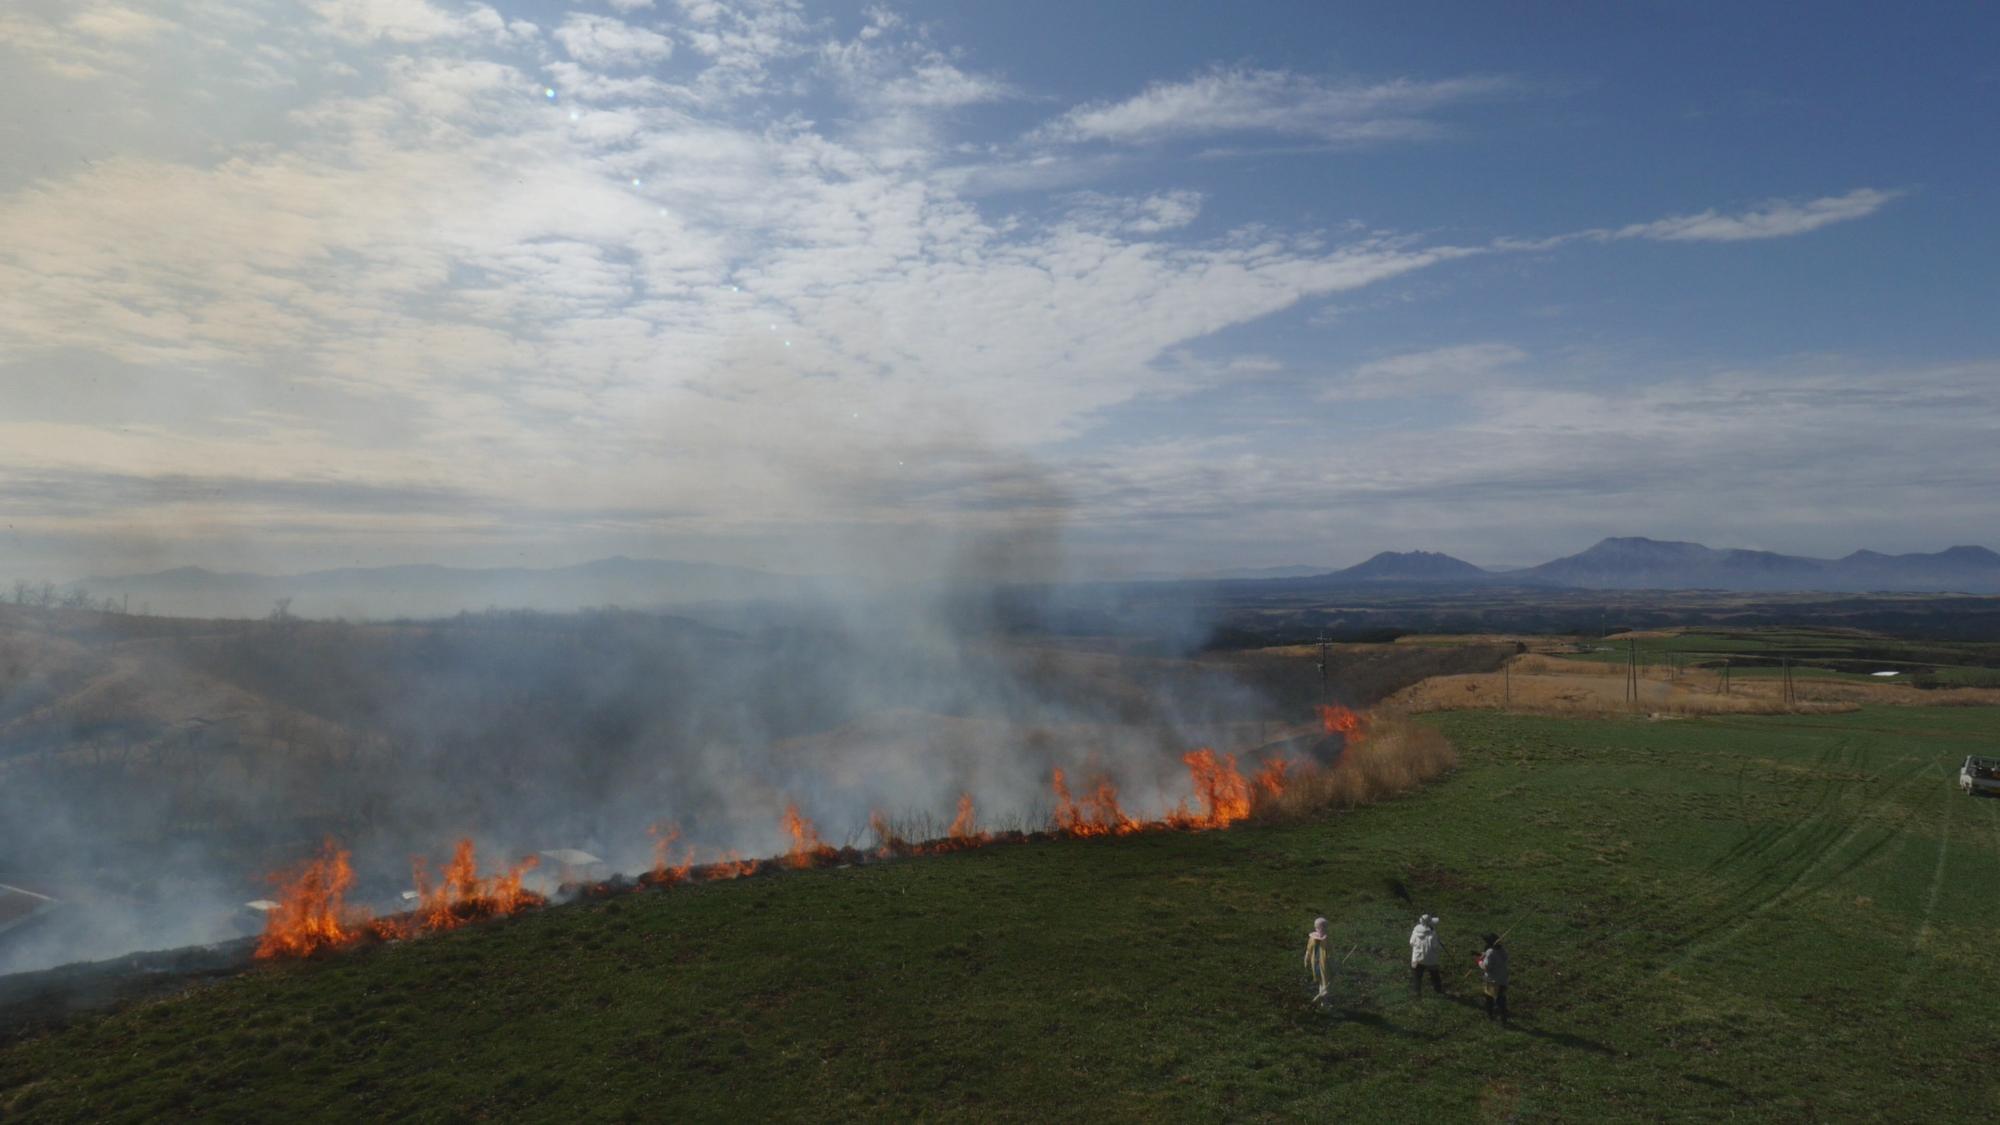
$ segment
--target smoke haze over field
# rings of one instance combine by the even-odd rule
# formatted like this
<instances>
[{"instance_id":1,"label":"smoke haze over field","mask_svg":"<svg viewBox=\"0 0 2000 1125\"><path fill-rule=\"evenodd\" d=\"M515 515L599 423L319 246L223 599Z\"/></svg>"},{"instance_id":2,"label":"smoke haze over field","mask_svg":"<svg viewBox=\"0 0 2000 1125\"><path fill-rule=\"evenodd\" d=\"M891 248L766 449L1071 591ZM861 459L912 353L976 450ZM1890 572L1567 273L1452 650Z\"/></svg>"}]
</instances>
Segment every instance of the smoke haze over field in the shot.
<instances>
[{"instance_id":1,"label":"smoke haze over field","mask_svg":"<svg viewBox=\"0 0 2000 1125\"><path fill-rule=\"evenodd\" d=\"M1134 811L1157 812L1190 797L1179 755L1199 744L1256 745L1297 729L1264 689L1226 668L1053 647L999 630L990 599L961 594L811 601L718 612L729 628L645 613L484 614L427 624L351 625L295 621L213 622L0 608L0 643L13 674L0 683L0 878L32 881L67 904L33 931L0 939L0 971L226 937L251 919L239 904L268 892L258 878L331 837L354 849L364 900L393 905L415 854L438 861L459 836L472 836L490 865L551 848L582 848L629 872L649 864L649 826L674 822L704 858L785 851L780 815L794 801L830 840L866 842L871 811L940 829L961 793L971 793L984 822L1039 826L1046 817L1050 767L1115 777Z\"/></svg>"}]
</instances>

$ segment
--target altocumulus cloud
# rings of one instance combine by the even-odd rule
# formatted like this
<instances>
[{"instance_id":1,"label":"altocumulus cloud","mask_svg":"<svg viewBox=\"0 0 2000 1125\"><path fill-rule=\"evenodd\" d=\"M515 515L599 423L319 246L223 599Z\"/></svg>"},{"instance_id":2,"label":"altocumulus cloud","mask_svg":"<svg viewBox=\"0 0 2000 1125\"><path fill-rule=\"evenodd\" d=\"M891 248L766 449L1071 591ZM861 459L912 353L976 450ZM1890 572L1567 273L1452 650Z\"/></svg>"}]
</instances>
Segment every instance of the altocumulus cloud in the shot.
<instances>
[{"instance_id":1,"label":"altocumulus cloud","mask_svg":"<svg viewBox=\"0 0 2000 1125\"><path fill-rule=\"evenodd\" d=\"M1243 377L1236 365L1177 361L1189 344L1322 295L1349 291L1514 246L1250 227L1191 234L1204 198L1182 187L1086 193L990 212L968 186L1084 142L1130 147L1201 134L1292 134L1330 142L1433 138L1446 110L1508 94L1511 81L1477 76L1354 84L1278 71L1219 69L1068 111L972 165L958 128L967 107L1026 95L878 8L849 34L783 0L624 2L539 27L481 4L324 0L304 6L206 0L175 5L27 5L0 16L0 54L12 73L75 95L66 144L90 142L95 153L0 188L0 363L13 370L87 352L159 384L144 426L16 414L0 417L0 470L19 480L307 481L311 488L107 490L137 503L205 504L201 532L254 534L278 505L333 508L352 531L372 496L412 555L436 544L402 517L442 495L460 510L441 535L490 534L513 513L616 513L620 528L675 536L823 522L1005 521L1005 507L1099 506L1101 514L1133 513L1176 474L1135 449L1116 488L1086 479L1091 458L1049 465L1049 483L1014 485L1124 402L1199 392ZM1609 238L1775 237L1866 215L1890 193L1637 223ZM1447 379L1496 368L1509 358L1489 350L1433 354L1425 371L1364 370L1357 383ZM393 444L285 405L283 387L396 420ZM1189 497L1274 483L1237 460L1207 462ZM17 527L84 532L77 519L15 510ZM46 124L16 116L6 128L56 147ZM135 517L107 504L90 514L109 533ZM1211 459L1232 435L1180 454Z\"/></svg>"}]
</instances>

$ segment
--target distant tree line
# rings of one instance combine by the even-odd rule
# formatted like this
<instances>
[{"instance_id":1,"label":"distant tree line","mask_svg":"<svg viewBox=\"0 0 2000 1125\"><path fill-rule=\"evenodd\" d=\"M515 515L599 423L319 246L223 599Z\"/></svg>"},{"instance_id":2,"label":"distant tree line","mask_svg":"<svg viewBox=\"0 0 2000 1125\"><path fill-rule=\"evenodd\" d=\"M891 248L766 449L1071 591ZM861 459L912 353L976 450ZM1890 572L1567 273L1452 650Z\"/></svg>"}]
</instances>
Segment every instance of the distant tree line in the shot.
<instances>
[{"instance_id":1,"label":"distant tree line","mask_svg":"<svg viewBox=\"0 0 2000 1125\"><path fill-rule=\"evenodd\" d=\"M129 595L107 596L100 601L93 599L88 590L80 585L60 593L53 582L45 580L38 582L16 578L12 588L12 603L22 607L77 609L123 614L129 613ZM146 606L142 603L141 614L146 613Z\"/></svg>"}]
</instances>

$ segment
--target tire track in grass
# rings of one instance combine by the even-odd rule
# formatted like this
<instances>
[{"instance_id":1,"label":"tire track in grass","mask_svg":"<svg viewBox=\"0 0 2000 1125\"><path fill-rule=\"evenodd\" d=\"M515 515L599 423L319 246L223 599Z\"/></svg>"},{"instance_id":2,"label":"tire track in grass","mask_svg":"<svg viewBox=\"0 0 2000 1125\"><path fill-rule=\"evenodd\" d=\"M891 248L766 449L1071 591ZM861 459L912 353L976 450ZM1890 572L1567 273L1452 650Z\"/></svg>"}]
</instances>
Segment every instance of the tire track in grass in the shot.
<instances>
[{"instance_id":1,"label":"tire track in grass","mask_svg":"<svg viewBox=\"0 0 2000 1125\"><path fill-rule=\"evenodd\" d=\"M1946 813L1937 851L1937 856L1920 924L1908 955L1897 994L1899 999L1905 997L1916 974L1917 964L1933 932L1932 921L1943 884L1955 811L1962 797L1955 793L1946 801Z\"/></svg>"},{"instance_id":2,"label":"tire track in grass","mask_svg":"<svg viewBox=\"0 0 2000 1125\"><path fill-rule=\"evenodd\" d=\"M1760 864L1736 889L1721 894L1708 913L1724 919L1756 908L1795 884L1804 872L1785 878L1784 873L1809 856L1826 856L1829 848L1844 845L1845 821L1835 815L1839 794L1849 782L1835 782L1829 775L1834 768L1855 769L1866 765L1867 752L1856 739L1831 740L1812 763L1820 778L1809 807L1787 825L1760 827L1706 867L1704 874L1746 868L1753 861ZM1698 944L1727 924L1719 922L1697 931L1688 942ZM1764 887L1773 879L1784 879L1784 885L1766 894Z\"/></svg>"},{"instance_id":3,"label":"tire track in grass","mask_svg":"<svg viewBox=\"0 0 2000 1125\"><path fill-rule=\"evenodd\" d=\"M1882 839L1864 849L1847 864L1812 886L1803 888L1791 897L1793 901L1871 868L1897 854L1887 846L1898 840L1912 823L1928 816L1934 816L1934 812L1919 805L1910 805L1899 820L1890 825L1885 825ZM1945 798L1949 802L1956 794L1953 788L1948 787L1946 792L1954 794ZM1956 804L1947 808L1948 818L1955 810ZM1932 759L1931 765L1942 767L1936 759ZM1950 774L1946 771L1943 776L1950 778Z\"/></svg>"},{"instance_id":4,"label":"tire track in grass","mask_svg":"<svg viewBox=\"0 0 2000 1125\"><path fill-rule=\"evenodd\" d=\"M1749 862L1769 859L1752 878L1735 890L1722 893L1715 907L1717 912L1727 911L1739 898L1746 903L1758 900L1758 887L1771 876L1787 867L1797 856L1817 850L1840 832L1839 825L1831 823L1829 807L1835 800L1836 784L1827 775L1835 765L1851 765L1843 756L1838 763L1834 760L1853 745L1852 740L1829 740L1812 765L1821 779L1812 792L1810 804L1792 816L1788 822L1765 824L1749 831L1743 838L1708 863L1702 873L1709 876L1746 866ZM1742 785L1742 774L1739 770L1737 794L1740 818L1748 825L1750 803ZM1772 806L1766 805L1763 810L1768 814ZM1789 812L1789 805L1779 811Z\"/></svg>"},{"instance_id":5,"label":"tire track in grass","mask_svg":"<svg viewBox=\"0 0 2000 1125\"><path fill-rule=\"evenodd\" d=\"M1666 972L1678 972L1693 958L1728 945L1747 931L1765 915L1793 897L1793 892L1845 850L1861 833L1872 827L1870 814L1899 798L1912 782L1922 780L1927 762L1916 757L1889 790L1855 814L1853 826L1775 891L1747 909L1737 922L1719 935L1698 937L1667 967ZM1884 840L1872 845L1871 850L1878 849L1888 841ZM1804 893L1820 888L1808 887ZM1804 853L1795 851L1794 856Z\"/></svg>"}]
</instances>

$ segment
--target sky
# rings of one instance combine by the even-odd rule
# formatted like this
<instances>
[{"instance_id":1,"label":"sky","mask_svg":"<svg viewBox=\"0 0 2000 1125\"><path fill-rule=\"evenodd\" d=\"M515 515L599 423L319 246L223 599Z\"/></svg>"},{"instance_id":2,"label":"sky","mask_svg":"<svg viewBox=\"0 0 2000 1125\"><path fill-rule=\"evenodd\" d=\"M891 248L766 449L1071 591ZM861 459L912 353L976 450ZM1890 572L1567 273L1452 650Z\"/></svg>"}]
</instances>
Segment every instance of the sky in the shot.
<instances>
[{"instance_id":1,"label":"sky","mask_svg":"<svg viewBox=\"0 0 2000 1125\"><path fill-rule=\"evenodd\" d=\"M191 565L276 572L377 564L558 565L620 553L818 572L1088 577L1352 563L1385 549L1439 549L1485 564L1533 564L1623 534L1825 555L2000 541L2000 159L1991 125L2000 106L2000 10L1978 5L1514 4L796 3L785 0L609 0L580 4L401 0L7 0L0 11L0 417L0 574L63 578Z\"/></svg>"}]
</instances>

